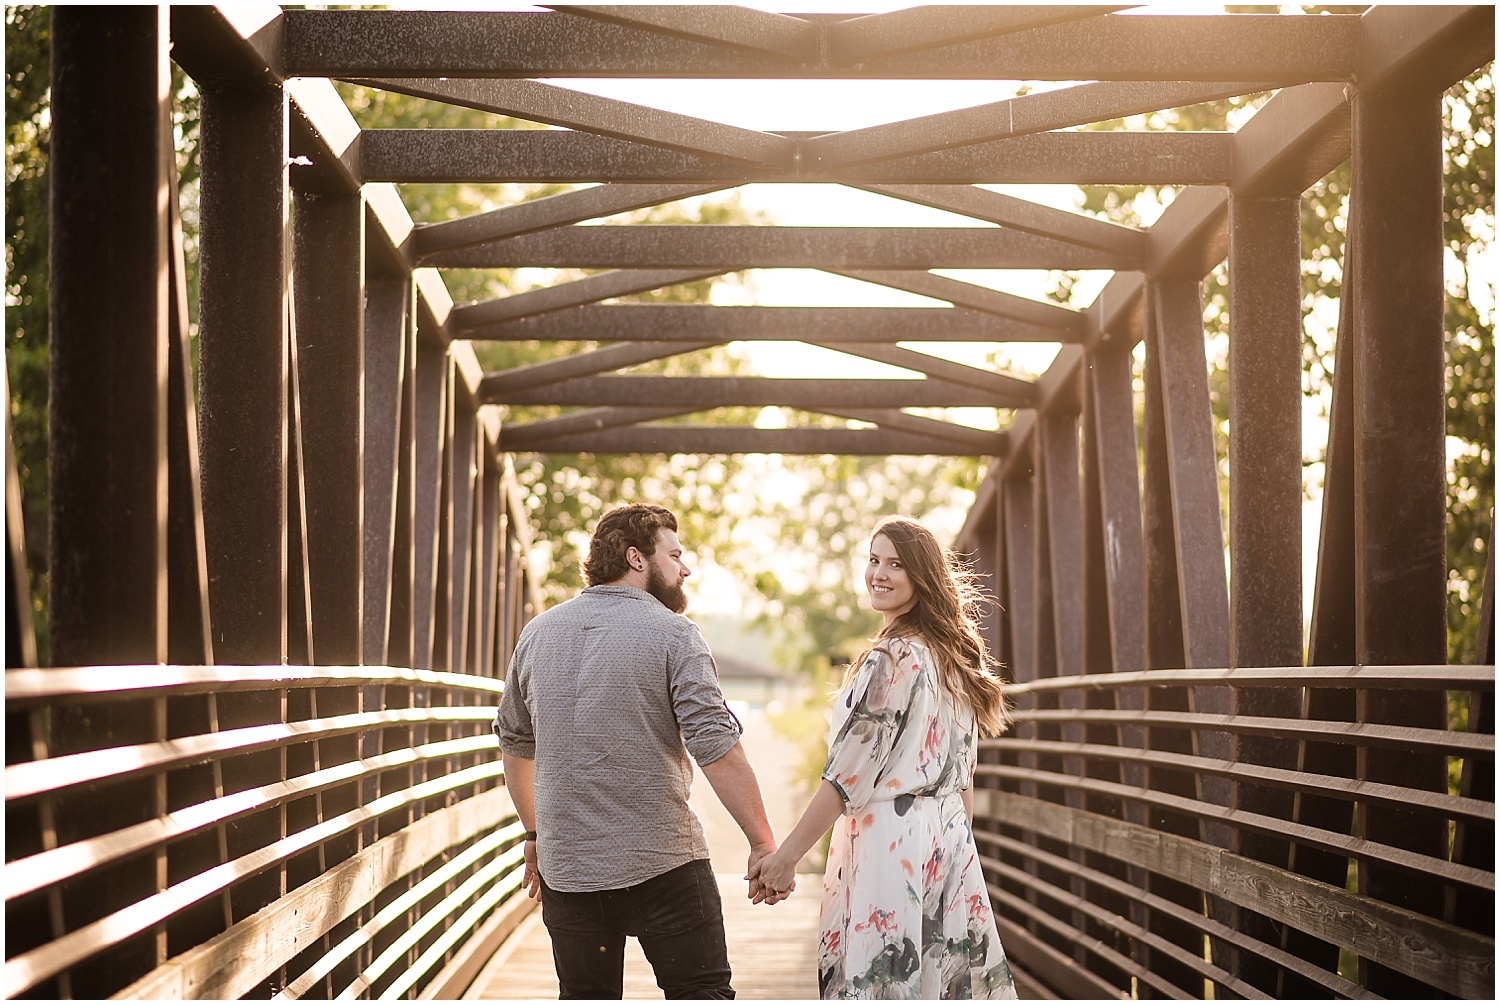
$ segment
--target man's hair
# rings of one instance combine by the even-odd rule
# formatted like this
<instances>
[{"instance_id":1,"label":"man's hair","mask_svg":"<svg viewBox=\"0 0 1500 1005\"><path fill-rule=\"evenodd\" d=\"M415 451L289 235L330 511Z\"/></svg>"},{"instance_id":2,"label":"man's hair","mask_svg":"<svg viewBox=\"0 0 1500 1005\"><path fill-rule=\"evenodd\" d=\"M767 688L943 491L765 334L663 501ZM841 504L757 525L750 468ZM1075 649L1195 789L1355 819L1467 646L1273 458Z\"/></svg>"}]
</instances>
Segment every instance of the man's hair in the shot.
<instances>
[{"instance_id":1,"label":"man's hair","mask_svg":"<svg viewBox=\"0 0 1500 1005\"><path fill-rule=\"evenodd\" d=\"M612 509L600 519L591 538L588 556L583 566L586 585L593 586L614 582L626 575L630 568L626 556L632 546L649 558L654 555L658 533L664 529L676 532L678 526L675 514L663 507L646 504L632 504Z\"/></svg>"}]
</instances>

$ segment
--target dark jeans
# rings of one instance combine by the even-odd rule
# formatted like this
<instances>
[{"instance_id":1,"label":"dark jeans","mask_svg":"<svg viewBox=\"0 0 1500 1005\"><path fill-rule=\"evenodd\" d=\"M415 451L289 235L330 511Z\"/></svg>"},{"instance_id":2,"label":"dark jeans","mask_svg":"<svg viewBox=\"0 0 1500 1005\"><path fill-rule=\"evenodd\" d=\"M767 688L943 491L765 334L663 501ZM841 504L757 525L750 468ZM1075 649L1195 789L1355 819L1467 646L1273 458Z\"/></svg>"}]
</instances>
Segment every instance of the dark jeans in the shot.
<instances>
[{"instance_id":1,"label":"dark jeans","mask_svg":"<svg viewBox=\"0 0 1500 1005\"><path fill-rule=\"evenodd\" d=\"M734 999L719 890L709 860L696 860L632 887L586 893L558 892L541 883L543 920L550 934L561 999L621 999L622 995L625 937L635 935L655 973L656 981L667 999L686 998Z\"/></svg>"}]
</instances>

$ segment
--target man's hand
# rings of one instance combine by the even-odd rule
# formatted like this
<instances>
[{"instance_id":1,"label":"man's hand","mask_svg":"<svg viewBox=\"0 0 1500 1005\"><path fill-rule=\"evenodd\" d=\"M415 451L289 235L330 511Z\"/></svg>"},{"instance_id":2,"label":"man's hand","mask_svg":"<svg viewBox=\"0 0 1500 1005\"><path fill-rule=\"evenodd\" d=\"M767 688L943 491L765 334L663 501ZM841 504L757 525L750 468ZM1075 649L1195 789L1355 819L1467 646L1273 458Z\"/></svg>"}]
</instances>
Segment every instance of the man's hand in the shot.
<instances>
[{"instance_id":1,"label":"man's hand","mask_svg":"<svg viewBox=\"0 0 1500 1005\"><path fill-rule=\"evenodd\" d=\"M774 904L786 899L796 889L795 870L797 859L783 847L762 856L757 860L753 860L747 875L754 889L758 886L767 904Z\"/></svg>"},{"instance_id":2,"label":"man's hand","mask_svg":"<svg viewBox=\"0 0 1500 1005\"><path fill-rule=\"evenodd\" d=\"M540 900L540 877L537 862L536 842L528 839L524 844L523 854L525 865L522 884L529 898Z\"/></svg>"},{"instance_id":3,"label":"man's hand","mask_svg":"<svg viewBox=\"0 0 1500 1005\"><path fill-rule=\"evenodd\" d=\"M787 899L795 889L795 879L788 880L783 888L773 888L766 884L761 874L765 860L776 853L775 844L763 844L752 847L745 878L749 881L748 895L752 902L773 905Z\"/></svg>"}]
</instances>

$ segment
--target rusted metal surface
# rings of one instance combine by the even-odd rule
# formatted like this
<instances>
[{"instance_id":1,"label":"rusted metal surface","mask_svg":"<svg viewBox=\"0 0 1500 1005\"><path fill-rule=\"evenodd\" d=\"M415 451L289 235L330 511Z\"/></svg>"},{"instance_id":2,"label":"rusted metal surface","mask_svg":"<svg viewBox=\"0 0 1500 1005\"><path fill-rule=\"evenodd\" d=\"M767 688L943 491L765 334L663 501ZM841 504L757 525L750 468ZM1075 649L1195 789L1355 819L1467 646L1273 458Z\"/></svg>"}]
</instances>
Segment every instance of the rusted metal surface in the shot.
<instances>
[{"instance_id":1,"label":"rusted metal surface","mask_svg":"<svg viewBox=\"0 0 1500 1005\"><path fill-rule=\"evenodd\" d=\"M645 76L739 79L771 78L992 79L998 66L1012 79L1097 80L1208 80L1298 77L1307 80L1351 80L1355 74L1359 18L1350 15L1292 19L1268 15L1198 16L1105 16L942 46L940 60L920 51L849 65L806 64L696 40L665 38L659 33L550 13L487 13L291 10L282 17L284 73L301 76L614 77Z\"/></svg>"},{"instance_id":2,"label":"rusted metal surface","mask_svg":"<svg viewBox=\"0 0 1500 1005\"><path fill-rule=\"evenodd\" d=\"M713 268L723 271L763 268L923 269L928 268L1015 268L1100 269L1129 268L1131 260L1120 255L1002 229L960 228L867 228L729 226L693 225L613 226L565 228L434 254L427 259L431 265L455 268L536 267L555 268L637 268L660 269Z\"/></svg>"},{"instance_id":3,"label":"rusted metal surface","mask_svg":"<svg viewBox=\"0 0 1500 1005\"><path fill-rule=\"evenodd\" d=\"M993 391L983 391L940 380L717 377L612 376L577 378L530 389L499 392L488 403L574 405L682 405L705 409L723 406L780 406L818 411L820 406L865 407L1013 407ZM1014 396L1029 399L1029 394Z\"/></svg>"},{"instance_id":4,"label":"rusted metal surface","mask_svg":"<svg viewBox=\"0 0 1500 1005\"><path fill-rule=\"evenodd\" d=\"M1232 133L1057 132L992 141L861 165L816 171L743 166L710 156L668 150L606 136L558 130L375 129L361 133L358 168L366 180L405 183L589 182L740 184L751 182L835 182L859 184L979 183L1223 185L1233 179Z\"/></svg>"},{"instance_id":5,"label":"rusted metal surface","mask_svg":"<svg viewBox=\"0 0 1500 1005\"><path fill-rule=\"evenodd\" d=\"M979 342L1054 341L1060 332L970 309L842 307L726 307L684 304L619 304L579 306L502 322L479 323L479 308L458 310L455 325L467 337L479 340L516 341L573 341L685 343L743 341L802 341L812 343ZM489 302L497 307L519 297Z\"/></svg>"},{"instance_id":6,"label":"rusted metal surface","mask_svg":"<svg viewBox=\"0 0 1500 1005\"><path fill-rule=\"evenodd\" d=\"M165 661L167 652L166 495L166 456L169 300L167 282L170 248L164 196L169 177L165 160L168 107L161 82L167 73L167 24L154 8L115 12L102 21L60 11L54 23L52 172L57 187L51 204L50 293L49 507L50 609L55 660L72 663ZM91 68L112 81L107 96L97 93ZM101 324L100 304L108 304L109 324Z\"/></svg>"}]
</instances>

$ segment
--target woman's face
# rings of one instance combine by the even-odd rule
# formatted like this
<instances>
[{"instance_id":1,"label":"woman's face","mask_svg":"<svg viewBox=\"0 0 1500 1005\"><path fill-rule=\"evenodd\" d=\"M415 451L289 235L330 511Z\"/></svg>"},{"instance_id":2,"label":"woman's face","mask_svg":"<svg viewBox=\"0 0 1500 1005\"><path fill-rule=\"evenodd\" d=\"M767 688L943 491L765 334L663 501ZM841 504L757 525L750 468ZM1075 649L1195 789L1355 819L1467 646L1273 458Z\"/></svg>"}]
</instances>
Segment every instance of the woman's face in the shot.
<instances>
[{"instance_id":1,"label":"woman's face","mask_svg":"<svg viewBox=\"0 0 1500 1005\"><path fill-rule=\"evenodd\" d=\"M884 534L874 536L871 542L869 559L865 569L865 581L873 609L883 615L886 625L908 611L913 605L915 600L914 589L905 567L898 557L895 547Z\"/></svg>"}]
</instances>

